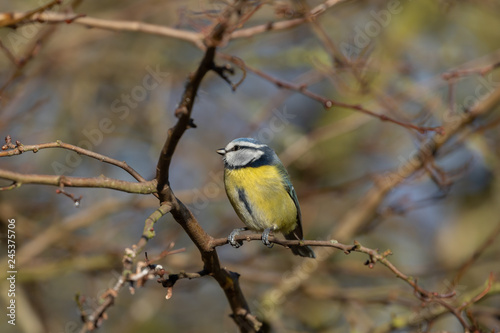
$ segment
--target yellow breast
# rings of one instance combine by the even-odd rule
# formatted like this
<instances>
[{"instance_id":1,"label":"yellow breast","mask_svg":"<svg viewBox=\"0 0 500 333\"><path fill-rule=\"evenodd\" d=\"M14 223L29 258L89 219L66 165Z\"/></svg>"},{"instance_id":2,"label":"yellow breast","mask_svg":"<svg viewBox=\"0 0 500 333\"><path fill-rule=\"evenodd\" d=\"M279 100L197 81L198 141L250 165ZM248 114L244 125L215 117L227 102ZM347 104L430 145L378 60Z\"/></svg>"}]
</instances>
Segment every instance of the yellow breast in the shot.
<instances>
[{"instance_id":1,"label":"yellow breast","mask_svg":"<svg viewBox=\"0 0 500 333\"><path fill-rule=\"evenodd\" d=\"M277 168L273 166L266 165L255 168L251 167L236 169L226 169L224 178L226 190L229 199L237 214L247 227L256 231L261 231L268 228L285 233L289 233L295 228L297 221L297 209L293 200L288 193L282 180L282 176Z\"/></svg>"}]
</instances>

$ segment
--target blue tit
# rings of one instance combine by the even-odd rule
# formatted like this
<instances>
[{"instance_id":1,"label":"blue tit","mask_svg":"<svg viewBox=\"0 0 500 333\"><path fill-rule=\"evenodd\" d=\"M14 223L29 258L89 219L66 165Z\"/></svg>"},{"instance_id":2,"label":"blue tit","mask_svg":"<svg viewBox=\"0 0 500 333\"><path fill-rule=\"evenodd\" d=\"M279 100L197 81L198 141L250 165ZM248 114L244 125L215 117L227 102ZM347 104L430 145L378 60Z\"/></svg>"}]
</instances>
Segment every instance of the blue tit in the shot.
<instances>
[{"instance_id":1,"label":"blue tit","mask_svg":"<svg viewBox=\"0 0 500 333\"><path fill-rule=\"evenodd\" d=\"M268 241L270 231L280 232L289 240L303 240L303 233L301 223L301 212L296 193L285 168L275 152L266 145L252 138L240 138L232 141L224 148L217 150L217 153L223 156L224 166L224 182L227 195L236 213L247 227L236 229L228 236L229 243L235 247L240 247L234 238L240 231L247 230L262 232L262 240L269 248L273 245ZM314 252L307 246L289 246L294 254L304 257L316 258Z\"/></svg>"}]
</instances>

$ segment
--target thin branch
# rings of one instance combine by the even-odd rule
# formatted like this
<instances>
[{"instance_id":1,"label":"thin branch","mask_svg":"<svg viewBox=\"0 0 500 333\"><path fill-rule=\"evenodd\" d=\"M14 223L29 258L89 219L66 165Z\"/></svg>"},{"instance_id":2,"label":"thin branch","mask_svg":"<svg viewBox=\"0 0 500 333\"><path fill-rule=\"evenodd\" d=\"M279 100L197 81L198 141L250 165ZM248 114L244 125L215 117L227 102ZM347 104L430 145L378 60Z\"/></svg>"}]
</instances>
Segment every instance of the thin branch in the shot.
<instances>
[{"instance_id":1,"label":"thin branch","mask_svg":"<svg viewBox=\"0 0 500 333\"><path fill-rule=\"evenodd\" d=\"M452 305L448 303L443 300L437 299L432 299L430 300L425 300L427 301L431 301L431 300L438 304L439 304L445 308L450 313L457 318L466 333L471 331L471 327L465 320L462 316L459 309L456 308Z\"/></svg>"},{"instance_id":2,"label":"thin branch","mask_svg":"<svg viewBox=\"0 0 500 333\"><path fill-rule=\"evenodd\" d=\"M151 239L155 236L154 227L155 223L163 216L170 212L172 208L169 204L162 205L145 220L145 225L143 231L142 238L147 241ZM138 253L142 252L145 243L139 242L137 246L136 252Z\"/></svg>"},{"instance_id":3,"label":"thin branch","mask_svg":"<svg viewBox=\"0 0 500 333\"><path fill-rule=\"evenodd\" d=\"M146 255L146 262L138 262L135 275L132 272L134 261L143 250L146 244L154 235L153 226L159 219L170 211L171 207L167 205L163 205L146 219L143 235L138 242L129 248L125 249L122 261L123 263L123 270L121 276L112 288L107 290L100 298L104 300L101 305L93 311L91 315L82 314L83 324L80 330L81 333L92 331L99 327L102 321L106 318L105 313L114 303L120 289L124 286L126 282L130 283L130 291L134 293L133 283L138 281L138 285L142 286L146 280L154 278L158 275L161 279L165 273L162 267L158 265L150 265ZM184 250L171 250L174 244L172 243L167 251L163 251L161 257L177 253Z\"/></svg>"},{"instance_id":4,"label":"thin branch","mask_svg":"<svg viewBox=\"0 0 500 333\"><path fill-rule=\"evenodd\" d=\"M218 53L218 56L231 62L240 67L245 68L245 70L253 73L276 85L279 88L283 88L301 93L301 94L319 102L323 105L324 108L328 109L335 106L349 109L357 111L379 119L379 120L393 123L406 128L416 130L421 133L431 131L442 134L443 128L442 126L430 127L419 126L397 120L385 115L367 109L360 105L355 105L332 100L308 90L308 86L304 84L301 85L285 81L274 77L258 69L252 67L243 62L240 58L235 57L222 53Z\"/></svg>"},{"instance_id":5,"label":"thin branch","mask_svg":"<svg viewBox=\"0 0 500 333\"><path fill-rule=\"evenodd\" d=\"M337 67L350 67L352 73L363 89L366 89L366 80L363 79L357 66L351 66L350 59L346 58L344 54L342 53L323 27L318 20L313 17L309 17L310 26L312 27L312 31L314 32L319 40L323 45L325 50L330 56L332 63ZM308 4L306 0L300 0L300 2L305 8L309 8Z\"/></svg>"},{"instance_id":6,"label":"thin branch","mask_svg":"<svg viewBox=\"0 0 500 333\"><path fill-rule=\"evenodd\" d=\"M6 13L0 13L1 14L10 16L12 21L4 21L0 22L0 27L5 26L9 26L13 24L19 25L34 22L61 23L70 23L82 25L91 28L99 28L114 31L125 31L140 32L183 40L190 42L201 47L204 36L200 33L185 30L181 30L163 26L134 21L125 21L102 19L72 14L52 12L47 11L40 13L26 13L22 12Z\"/></svg>"},{"instance_id":7,"label":"thin branch","mask_svg":"<svg viewBox=\"0 0 500 333\"><path fill-rule=\"evenodd\" d=\"M124 31L141 32L184 40L203 48L203 43L204 35L201 33L178 29L135 21L114 20L100 19L91 17L72 14L35 10L31 12L22 12L0 13L0 15L10 18L0 22L0 27L7 26L13 26L35 22L60 23L73 23L81 25L91 28L98 28L115 31ZM307 17L278 22L273 22L249 28L236 30L228 35L229 38L245 38L271 30L280 30L292 28L318 16L323 13L329 8L339 3L345 2L347 0L330 0L313 8ZM249 16L242 19L246 21Z\"/></svg>"},{"instance_id":8,"label":"thin branch","mask_svg":"<svg viewBox=\"0 0 500 333\"><path fill-rule=\"evenodd\" d=\"M88 315L86 313L82 313L81 317L84 322L84 324L80 330L80 333L90 332L98 328L102 321L105 316L105 312L113 305L116 298L120 290L124 285L126 281L123 275L118 280L112 288L107 290L105 294L100 297L103 301L98 308L93 311L92 314ZM84 308L81 305L80 308Z\"/></svg>"},{"instance_id":9,"label":"thin branch","mask_svg":"<svg viewBox=\"0 0 500 333\"><path fill-rule=\"evenodd\" d=\"M415 130L421 133L425 133L426 132L431 131L435 132L439 134L443 134L443 127L439 126L431 127L419 126L404 122L391 118L383 114L376 113L365 108L360 105L354 105L340 102L336 101L332 101L332 105L335 106L355 110L374 117L378 118L382 121L392 122L393 123L401 126L406 128Z\"/></svg>"},{"instance_id":10,"label":"thin branch","mask_svg":"<svg viewBox=\"0 0 500 333\"><path fill-rule=\"evenodd\" d=\"M8 48L0 41L0 49L2 49L6 55L9 60L17 67L18 65L19 64L17 59L16 58Z\"/></svg>"},{"instance_id":11,"label":"thin branch","mask_svg":"<svg viewBox=\"0 0 500 333\"><path fill-rule=\"evenodd\" d=\"M61 185L61 188L57 189L56 192L58 194L62 194L72 200L75 206L75 207L79 207L81 202L82 196L80 196L77 198L71 193L66 192L62 186Z\"/></svg>"},{"instance_id":12,"label":"thin branch","mask_svg":"<svg viewBox=\"0 0 500 333\"><path fill-rule=\"evenodd\" d=\"M127 282L131 285L135 282L139 282L142 280L150 280L156 278L157 275L163 275L165 272L147 266L142 262L137 264L139 271L135 274L122 274L118 280L112 288L107 290L100 298L104 301L89 315L82 313L82 318L84 321L79 333L83 333L93 331L99 327L103 320L107 318L106 311L113 305L118 295L118 293ZM131 286L129 291L133 294L135 289Z\"/></svg>"},{"instance_id":13,"label":"thin branch","mask_svg":"<svg viewBox=\"0 0 500 333\"><path fill-rule=\"evenodd\" d=\"M492 272L491 271L487 282L486 283L484 290L483 290L474 297L469 300L465 301L458 309L460 311L464 310L472 304L476 303L477 302L486 296L490 291L494 282L494 276Z\"/></svg>"},{"instance_id":14,"label":"thin branch","mask_svg":"<svg viewBox=\"0 0 500 333\"><path fill-rule=\"evenodd\" d=\"M355 241L353 245L349 245L340 243L335 240L288 240L276 238L275 236L269 235L269 242L285 247L296 246L303 246L326 247L334 248L342 251L346 254L350 254L352 252L357 252L367 254L370 258L364 263L372 269L376 263L379 262L388 268L399 278L403 280L411 286L416 293L417 291L419 295L427 299L442 298L448 298L453 297L455 293L450 293L442 294L435 292L428 291L417 284L416 279L403 273L386 258L393 253L389 250L382 253L375 249L368 248ZM262 234L250 234L248 235L237 235L234 239L237 241L262 241ZM215 248L229 243L227 238L212 239L211 246Z\"/></svg>"},{"instance_id":15,"label":"thin branch","mask_svg":"<svg viewBox=\"0 0 500 333\"><path fill-rule=\"evenodd\" d=\"M453 81L453 79L459 78L465 76L473 75L477 74L483 76L487 74L495 69L500 67L500 61L491 64L479 67L467 69L458 69L442 74L442 78L447 81Z\"/></svg>"},{"instance_id":16,"label":"thin branch","mask_svg":"<svg viewBox=\"0 0 500 333\"><path fill-rule=\"evenodd\" d=\"M309 21L315 19L329 8L333 6L348 1L346 0L329 0L315 7L307 14L303 17L283 21L275 22L270 22L265 24L259 25L252 27L237 30L231 33L230 37L231 39L242 38L247 38L252 37L258 34L264 33L270 31L276 31L290 29L297 26Z\"/></svg>"},{"instance_id":17,"label":"thin branch","mask_svg":"<svg viewBox=\"0 0 500 333\"><path fill-rule=\"evenodd\" d=\"M11 149L6 151L0 152L0 158L8 156L9 157L21 154L28 151L31 151L36 154L39 150L51 148L60 148L70 150L82 155L84 155L98 160L102 162L117 166L123 169L133 177L140 182L146 182L146 180L136 171L125 162L117 160L71 144L64 143L58 139L56 142L45 143L32 145L24 145L17 141L15 146L8 146L8 142L2 149L5 150L10 148ZM6 136L6 142L9 140L10 136Z\"/></svg>"},{"instance_id":18,"label":"thin branch","mask_svg":"<svg viewBox=\"0 0 500 333\"><path fill-rule=\"evenodd\" d=\"M0 179L10 180L16 183L16 186L11 185L7 188L10 189L15 188L25 184L34 184L73 187L82 187L103 188L112 189L129 193L146 194L152 194L156 192L156 180L153 180L139 183L135 182L131 182L105 177L98 177L92 178L65 176L53 175L26 174L0 169Z\"/></svg>"},{"instance_id":19,"label":"thin branch","mask_svg":"<svg viewBox=\"0 0 500 333\"><path fill-rule=\"evenodd\" d=\"M500 220L494 230L489 233L490 236L477 248L469 259L465 262L462 265L458 270L451 284L451 287L455 287L460 281L463 276L468 270L473 263L483 254L486 249L492 245L500 234Z\"/></svg>"},{"instance_id":20,"label":"thin branch","mask_svg":"<svg viewBox=\"0 0 500 333\"><path fill-rule=\"evenodd\" d=\"M424 141L420 145L415 151L411 152L411 157L401 164L396 170L377 176L373 186L342 216L331 231L328 238L343 240L353 238L365 225L371 221L376 214L378 208L389 192L423 168L427 157L438 152L440 148L458 133L465 129L467 125L477 118L494 110L500 103L500 86L489 94L477 102L459 121L445 123L443 134L435 134ZM268 302L273 302L274 307L270 309L264 305L259 306L262 308L266 307L266 311L260 313L266 318L271 318L275 315L276 309L290 293L294 291L301 282L306 280L316 272L318 265L305 271L298 265L289 271L288 278L283 280L262 297ZM318 261L325 260L333 254L326 247L324 251L316 251ZM381 331L386 332L387 327Z\"/></svg>"},{"instance_id":21,"label":"thin branch","mask_svg":"<svg viewBox=\"0 0 500 333\"><path fill-rule=\"evenodd\" d=\"M54 0L40 7L30 11L22 13L22 15L16 15L13 13L1 13L2 20L0 22L0 27L8 26L13 27L17 27L18 23L23 23L23 21L29 21L34 15L42 13L47 10L48 10L57 5L61 4L62 0Z\"/></svg>"},{"instance_id":22,"label":"thin branch","mask_svg":"<svg viewBox=\"0 0 500 333\"><path fill-rule=\"evenodd\" d=\"M34 59L39 52L45 40L49 38L55 30L53 27L43 30L40 34L40 37L35 40L26 50L23 56L16 59L16 68L10 76L0 87L0 96L2 96L4 92L11 83L17 78L23 74L23 70L30 61Z\"/></svg>"},{"instance_id":23,"label":"thin branch","mask_svg":"<svg viewBox=\"0 0 500 333\"><path fill-rule=\"evenodd\" d=\"M467 114L462 117L460 121L447 123L444 127L444 134L436 134L421 143L419 147L411 153L411 159L409 158L395 170L378 176L374 186L366 193L352 209L350 209L337 225L331 234L340 239L348 239L352 238L363 224L370 220L374 215L377 208L390 190L396 187L415 173L423 168L428 156L434 154L446 143L476 118L494 110L494 108L500 104L500 86L484 98L478 101Z\"/></svg>"},{"instance_id":24,"label":"thin branch","mask_svg":"<svg viewBox=\"0 0 500 333\"><path fill-rule=\"evenodd\" d=\"M422 311L418 314L411 310L409 313L392 317L391 321L384 323L372 330L373 333L389 333L396 329L401 329L405 327L416 327L422 323L434 320L450 312L449 309L442 306L438 306L436 307L428 307L426 311ZM482 297L496 295L500 294L500 282L490 283L491 279L490 277L486 283L486 287L481 286L475 289L463 294L458 297L457 303L470 305L474 299L480 296Z\"/></svg>"}]
</instances>

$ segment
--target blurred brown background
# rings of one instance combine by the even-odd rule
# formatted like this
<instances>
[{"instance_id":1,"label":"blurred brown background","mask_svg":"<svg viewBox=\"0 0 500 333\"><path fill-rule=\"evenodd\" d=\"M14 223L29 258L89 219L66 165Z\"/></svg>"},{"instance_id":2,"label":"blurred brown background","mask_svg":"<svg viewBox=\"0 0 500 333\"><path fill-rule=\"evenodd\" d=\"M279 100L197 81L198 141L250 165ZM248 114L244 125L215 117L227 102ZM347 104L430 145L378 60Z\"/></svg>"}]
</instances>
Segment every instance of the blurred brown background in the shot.
<instances>
[{"instance_id":1,"label":"blurred brown background","mask_svg":"<svg viewBox=\"0 0 500 333\"><path fill-rule=\"evenodd\" d=\"M347 1L329 8L316 21L338 50L333 53L316 25L308 22L292 28L232 40L218 51L241 58L246 64L276 78L297 84L308 83L311 91L334 100L357 104L399 120L422 126L440 126L458 119L470 106L500 85L499 70L484 75L471 75L456 81L452 96L454 113L450 113L449 85L440 75L461 68L476 68L500 61L500 3L496 1L400 1ZM22 57L35 41L54 29L41 43L39 51L12 81L5 85L16 69L4 51L0 53L0 134L29 145L62 140L126 162L148 179L154 178L156 162L168 129L176 122L173 112L180 100L187 77L198 65L204 52L186 41L137 32L119 32L62 23L56 24L34 23L17 28L0 28L0 41L16 57ZM235 92L219 77L211 72L202 83L192 114L198 128L188 130L179 143L171 169L171 184L175 194L189 206L205 230L214 237L226 237L233 228L242 226L223 192L221 158L214 151L236 137L258 137L275 149L287 166L302 207L304 233L307 239L323 239L373 184L372 178L401 167L423 139L435 133L420 133L349 109L333 108L325 110L321 104L297 92L277 88L275 84L250 72ZM1 332L79 332L80 320L74 297L77 292L87 297L86 306L97 307L99 296L117 281L124 249L139 240L146 219L159 205L155 198L102 189L66 189L82 199L79 209L49 186L27 185L0 194L1 247L5 249L6 220L17 219L18 312L16 328L0 320ZM419 172L391 191L357 236L339 241L350 244L356 239L368 247L394 251L390 259L403 273L415 276L424 288L445 293L461 264L467 261L499 225L500 185L498 111L471 124L470 132L456 137L444 147L435 160L449 186L435 183L426 172ZM365 254L335 255L322 263L305 284L286 298L272 324L277 332L374 332L396 316L423 312L411 288L380 264L367 269ZM123 289L100 330L107 332L235 332L224 293L211 278L178 281L171 300L165 300L166 290L152 280L133 295ZM225 3L203 1L107 1L82 1L74 12L101 19L137 21L199 32L207 31ZM284 276L299 260L279 245L270 250L257 241L236 249L226 245L218 249L222 265L241 274L242 288L252 310L258 312L259 300L282 280ZM53 149L0 159L0 168L25 173L94 177L101 175L132 181L121 169L62 150ZM157 235L145 248L149 255L159 254L171 243L187 250L159 261L169 272L195 272L202 268L199 253L180 227L167 215L156 226ZM500 246L497 237L466 272L456 289L458 297L483 285L491 272L499 273ZM298 18L321 1L265 2L244 27ZM476 319L489 330L500 331L500 299L497 292L473 306ZM449 313L432 322L431 331L461 332L460 323ZM21 0L1 3L0 12L23 12L37 8L41 3ZM426 323L394 332L426 331ZM156 86L150 79L153 71L162 72ZM234 83L242 77L242 71L235 66ZM68 2L51 10L64 12ZM7 299L2 285L2 309ZM7 260L3 249L1 267ZM473 131L489 124L485 130Z\"/></svg>"}]
</instances>

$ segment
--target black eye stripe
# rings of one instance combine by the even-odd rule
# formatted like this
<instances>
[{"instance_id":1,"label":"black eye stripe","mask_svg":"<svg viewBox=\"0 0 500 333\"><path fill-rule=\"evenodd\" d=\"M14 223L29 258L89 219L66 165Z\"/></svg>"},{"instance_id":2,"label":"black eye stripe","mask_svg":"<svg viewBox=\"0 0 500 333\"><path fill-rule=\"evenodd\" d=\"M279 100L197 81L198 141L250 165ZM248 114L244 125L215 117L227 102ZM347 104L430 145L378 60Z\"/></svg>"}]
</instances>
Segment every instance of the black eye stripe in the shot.
<instances>
[{"instance_id":1,"label":"black eye stripe","mask_svg":"<svg viewBox=\"0 0 500 333\"><path fill-rule=\"evenodd\" d=\"M241 145L236 144L227 151L236 151L244 149L257 150L257 151L262 150L260 147L255 147L251 146Z\"/></svg>"}]
</instances>

